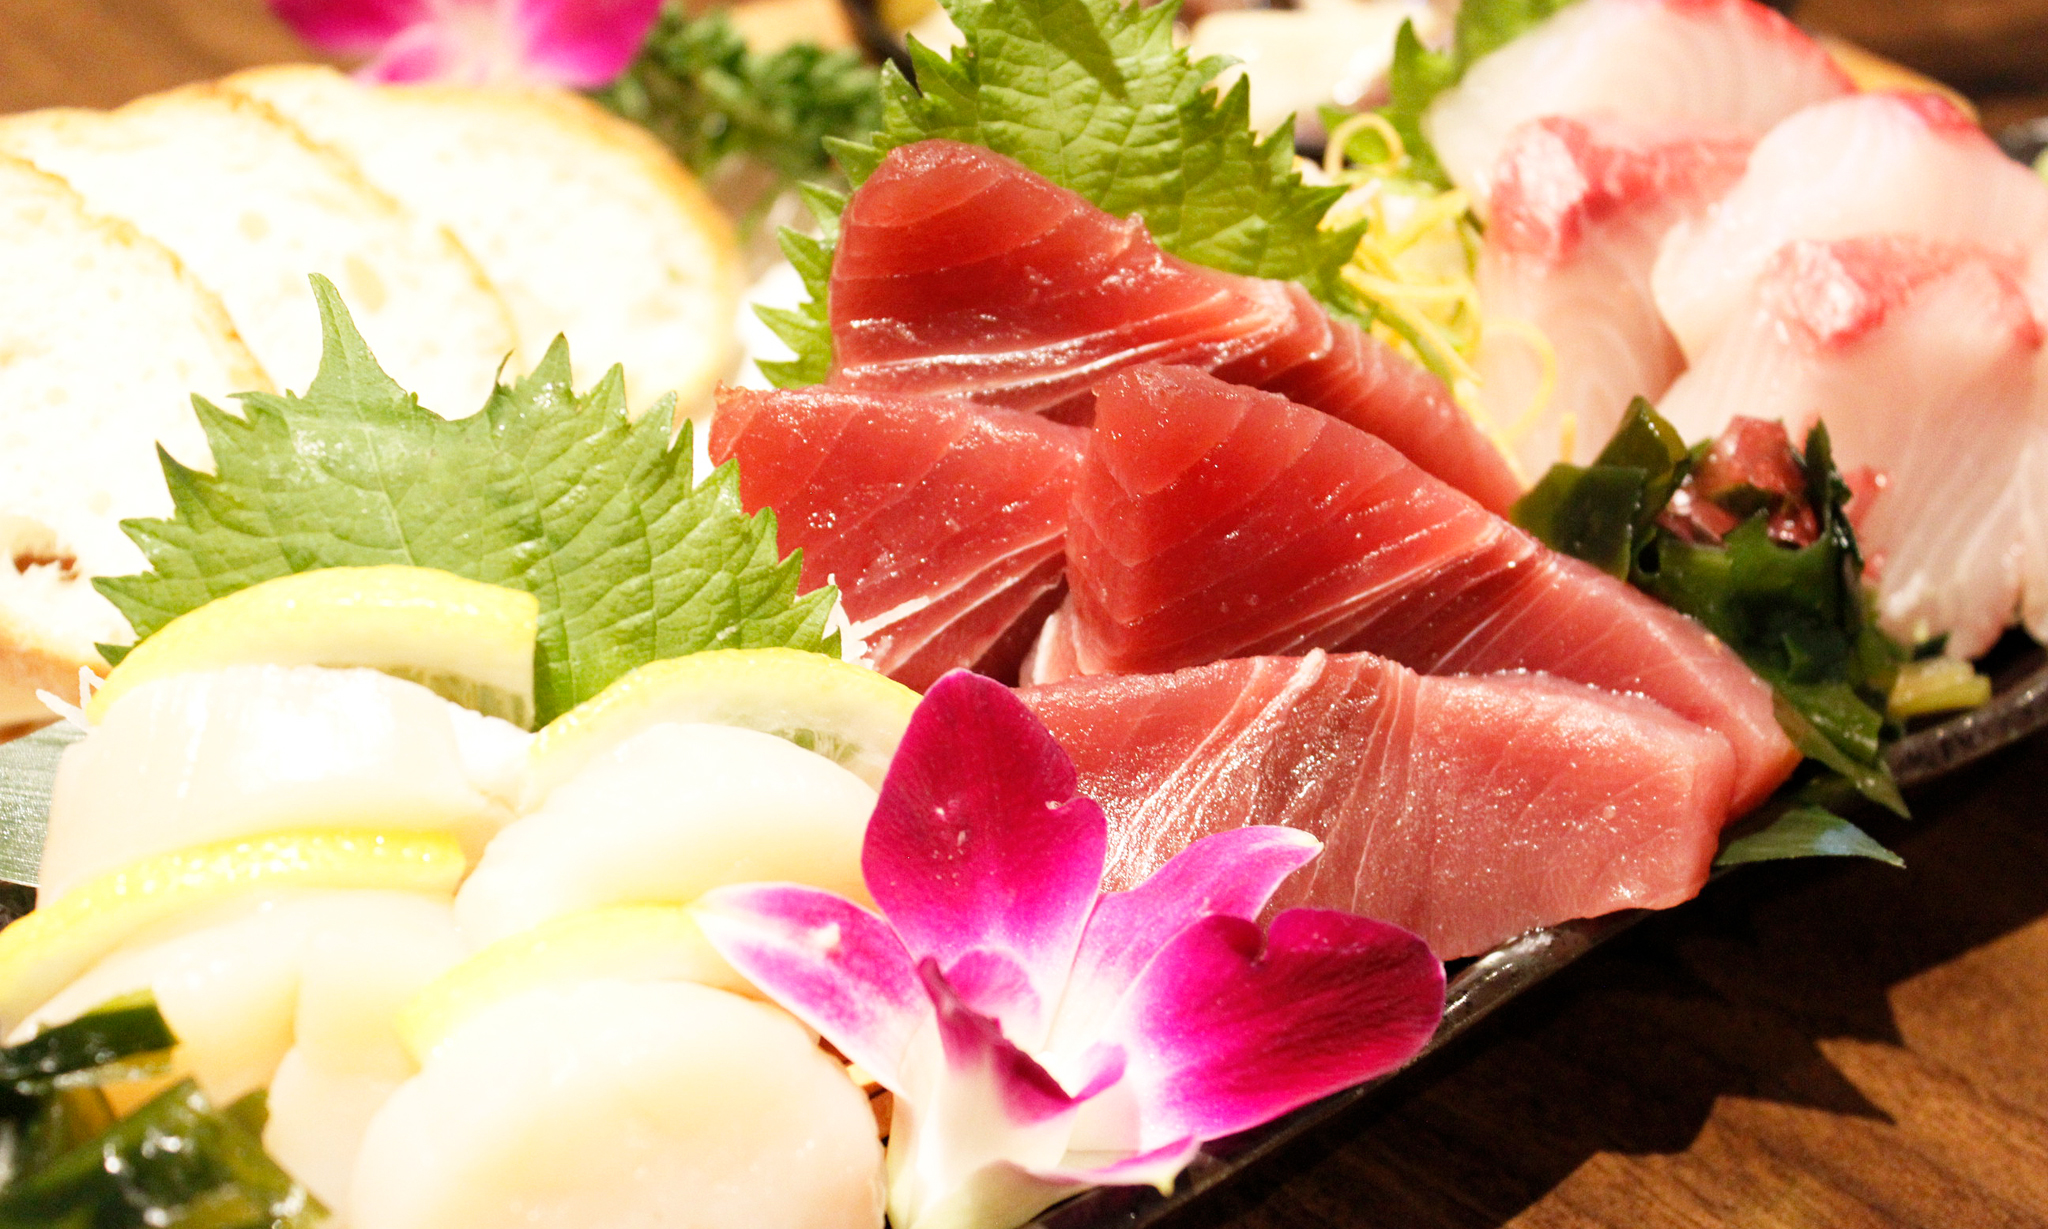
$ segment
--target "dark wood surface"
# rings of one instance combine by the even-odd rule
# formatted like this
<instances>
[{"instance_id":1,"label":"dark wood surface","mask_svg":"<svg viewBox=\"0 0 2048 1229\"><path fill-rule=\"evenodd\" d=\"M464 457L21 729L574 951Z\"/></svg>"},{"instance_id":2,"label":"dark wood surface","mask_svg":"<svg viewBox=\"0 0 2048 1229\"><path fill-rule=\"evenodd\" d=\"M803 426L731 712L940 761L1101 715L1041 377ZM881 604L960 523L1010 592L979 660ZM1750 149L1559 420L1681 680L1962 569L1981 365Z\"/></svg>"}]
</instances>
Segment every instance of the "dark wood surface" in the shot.
<instances>
[{"instance_id":1,"label":"dark wood surface","mask_svg":"<svg viewBox=\"0 0 2048 1229\"><path fill-rule=\"evenodd\" d=\"M1297 1229L1310 1226L1590 1229L1732 1226L1778 1229L2048 1227L2048 740L2038 740L1916 797L1917 823L1880 829L1908 858L1907 871L1851 863L1760 867L1718 883L1692 905L1658 917L1517 1004L1351 1117L1334 1124L1180 1219L1178 1229ZM49 105L102 105L240 67L307 54L256 0L0 0L0 112ZM1989 96L1988 117L2003 122L2048 112L2048 0L1809 0L1800 15Z\"/></svg>"}]
</instances>

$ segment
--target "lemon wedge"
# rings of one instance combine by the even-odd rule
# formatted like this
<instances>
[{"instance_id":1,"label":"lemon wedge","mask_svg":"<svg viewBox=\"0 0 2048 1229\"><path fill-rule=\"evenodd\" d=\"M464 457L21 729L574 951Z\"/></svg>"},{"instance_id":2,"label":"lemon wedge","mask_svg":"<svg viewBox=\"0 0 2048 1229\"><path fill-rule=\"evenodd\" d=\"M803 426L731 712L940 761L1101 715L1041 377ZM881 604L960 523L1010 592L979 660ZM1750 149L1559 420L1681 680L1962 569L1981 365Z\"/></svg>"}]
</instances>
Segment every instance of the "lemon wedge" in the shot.
<instances>
[{"instance_id":1,"label":"lemon wedge","mask_svg":"<svg viewBox=\"0 0 2048 1229\"><path fill-rule=\"evenodd\" d=\"M627 673L597 695L551 723L537 735L529 757L528 803L535 804L605 751L658 723L685 723L735 726L772 734L823 755L877 789L919 699L918 693L868 668L823 655L786 648L711 650L654 662Z\"/></svg>"},{"instance_id":2,"label":"lemon wedge","mask_svg":"<svg viewBox=\"0 0 2048 1229\"><path fill-rule=\"evenodd\" d=\"M175 619L133 649L111 673L86 707L95 722L124 694L155 679L245 664L369 667L422 684L457 703L529 728L534 714L533 665L539 606L533 594L478 582L433 569L390 565L323 569L276 578L214 600Z\"/></svg>"},{"instance_id":3,"label":"lemon wedge","mask_svg":"<svg viewBox=\"0 0 2048 1229\"><path fill-rule=\"evenodd\" d=\"M484 1008L528 990L605 978L633 981L686 981L753 996L753 988L709 946L688 907L676 905L624 905L587 910L554 918L533 929L496 942L438 977L398 1012L398 1036L414 1059L423 1064L446 1037Z\"/></svg>"},{"instance_id":4,"label":"lemon wedge","mask_svg":"<svg viewBox=\"0 0 2048 1229\"><path fill-rule=\"evenodd\" d=\"M144 932L183 913L222 903L246 892L306 888L371 888L439 894L453 893L467 862L455 837L437 833L328 829L290 832L200 846L145 858L80 885L49 906L32 912L0 932L0 1031L10 1030L27 1015L120 946Z\"/></svg>"}]
</instances>

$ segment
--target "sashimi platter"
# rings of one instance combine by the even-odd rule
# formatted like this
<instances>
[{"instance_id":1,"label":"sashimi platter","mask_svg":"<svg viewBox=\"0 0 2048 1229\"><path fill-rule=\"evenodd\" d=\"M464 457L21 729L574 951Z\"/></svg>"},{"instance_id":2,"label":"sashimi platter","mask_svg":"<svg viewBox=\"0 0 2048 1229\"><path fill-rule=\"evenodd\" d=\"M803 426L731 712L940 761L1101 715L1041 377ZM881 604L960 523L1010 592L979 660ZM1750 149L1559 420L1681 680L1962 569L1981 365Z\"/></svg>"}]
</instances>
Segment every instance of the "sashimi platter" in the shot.
<instances>
[{"instance_id":1,"label":"sashimi platter","mask_svg":"<svg viewBox=\"0 0 2048 1229\"><path fill-rule=\"evenodd\" d=\"M0 536L1 871L23 893L0 934L0 1229L972 1229L1150 1223L1337 1109L1610 934L1760 860L1896 856L1910 786L2048 726L2048 179L2000 150L1959 97L1742 0L1333 0L1295 13L1076 0L951 0L856 9L897 63L775 34L762 4L704 15L655 3L274 1L304 38L357 69L278 65L99 110L0 116Z\"/></svg>"}]
</instances>

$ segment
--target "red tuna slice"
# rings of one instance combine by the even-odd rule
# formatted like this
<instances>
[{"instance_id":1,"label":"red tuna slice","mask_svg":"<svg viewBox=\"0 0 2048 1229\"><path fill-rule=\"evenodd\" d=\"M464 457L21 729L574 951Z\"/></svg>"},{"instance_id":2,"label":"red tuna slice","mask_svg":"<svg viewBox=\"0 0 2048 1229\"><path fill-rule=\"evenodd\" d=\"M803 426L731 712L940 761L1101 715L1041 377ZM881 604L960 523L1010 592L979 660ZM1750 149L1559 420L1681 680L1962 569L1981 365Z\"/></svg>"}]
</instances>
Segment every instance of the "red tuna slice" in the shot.
<instances>
[{"instance_id":1,"label":"red tuna slice","mask_svg":"<svg viewBox=\"0 0 2048 1229\"><path fill-rule=\"evenodd\" d=\"M821 390L772 392L724 389L709 441L714 461L738 460L742 501L750 512L771 506L778 513L780 549L801 548L803 585L838 584L847 615L868 643L870 665L907 685L922 689L950 668L975 666L1001 673L1006 644L1011 667L1057 596L1063 568L1064 522L1086 432L1039 418L945 399L855 394Z\"/></svg>"},{"instance_id":2,"label":"red tuna slice","mask_svg":"<svg viewBox=\"0 0 2048 1229\"><path fill-rule=\"evenodd\" d=\"M1685 357L1657 311L1650 281L1660 242L1673 224L1701 213L1741 176L1751 142L1677 125L1650 126L1551 117L1525 125L1513 135L1497 169L1493 212L1479 263L1479 300L1489 324L1479 357L1481 407L1499 434L1511 440L1526 475L1539 476L1558 460L1589 464L1611 435L1634 396L1658 398L1685 369ZM1526 329L1539 333L1555 366L1544 363ZM1545 398L1546 373L1555 377Z\"/></svg>"},{"instance_id":3,"label":"red tuna slice","mask_svg":"<svg viewBox=\"0 0 2048 1229\"><path fill-rule=\"evenodd\" d=\"M1950 653L1968 659L1988 649L2020 608L2048 610L2048 569L2026 559L2029 517L2048 517L2023 460L2040 433L2035 419L2044 336L2022 287L2019 261L1981 249L1891 235L1830 242L1802 241L1786 246L1768 265L1747 308L1664 398L1662 409L1687 439L1716 436L1738 416L1782 420L1798 440L1818 421L1827 423L1838 464L1883 474L1882 492L1858 518L1859 535L1877 582L1877 610L1884 629L1911 643L1946 633Z\"/></svg>"},{"instance_id":4,"label":"red tuna slice","mask_svg":"<svg viewBox=\"0 0 2048 1229\"><path fill-rule=\"evenodd\" d=\"M1735 655L1699 625L1602 572L1558 554L1425 473L1378 439L1273 395L1233 386L1188 368L1140 368L1098 385L1098 421L1073 499L1068 538L1069 597L1038 654L1031 681L1052 682L1066 674L1162 673L1228 658L1324 649L1371 651L1430 674L1534 670L1616 692L1640 693L1728 738L1736 758L1735 814L1764 799L1793 769L1799 757L1775 721L1771 691Z\"/></svg>"},{"instance_id":5,"label":"red tuna slice","mask_svg":"<svg viewBox=\"0 0 2048 1229\"><path fill-rule=\"evenodd\" d=\"M1245 658L1170 674L1093 677L1021 693L1077 764L1081 791L1101 802L1111 822L1109 882L1120 889L1137 883L1196 838L1248 824L1284 824L1311 832L1326 844L1323 853L1284 887L1275 908L1310 904L1359 912L1417 931L1441 959L1476 954L1529 929L1621 909L1669 907L1692 897L1705 881L1715 852L1734 768L1726 740L1651 703L1529 673L1431 678L1370 654Z\"/></svg>"},{"instance_id":6,"label":"red tuna slice","mask_svg":"<svg viewBox=\"0 0 2048 1229\"><path fill-rule=\"evenodd\" d=\"M843 215L828 297L836 357L829 383L848 390L967 397L980 403L1086 422L1095 381L1144 361L1196 366L1242 382L1265 381L1312 406L1381 435L1425 468L1494 508L1506 508L1522 489L1510 467L1438 380L1348 323L1332 321L1312 297L1290 283L1227 275L1162 253L1138 218L1118 219L1008 158L965 144L932 139L893 150L850 200Z\"/></svg>"},{"instance_id":7,"label":"red tuna slice","mask_svg":"<svg viewBox=\"0 0 2048 1229\"><path fill-rule=\"evenodd\" d=\"M1438 97L1422 120L1423 128L1448 174L1486 210L1494 189L1492 176L1512 133L1529 120L1554 116L1700 124L1754 140L1803 107L1851 93L1855 86L1826 51L1779 14L1751 0L1580 0L1473 65L1458 86Z\"/></svg>"},{"instance_id":8,"label":"red tuna slice","mask_svg":"<svg viewBox=\"0 0 2048 1229\"><path fill-rule=\"evenodd\" d=\"M1770 263L1787 244L1801 240L1835 240L1887 233L1941 242L1978 245L2018 257L2048 241L2048 188L2033 172L2006 157L1976 124L1949 102L1935 95L1866 94L1818 105L1788 120L1756 144L1743 177L1707 215L1672 228L1653 271L1653 289L1661 312L1687 354L1696 358L1740 315Z\"/></svg>"}]
</instances>

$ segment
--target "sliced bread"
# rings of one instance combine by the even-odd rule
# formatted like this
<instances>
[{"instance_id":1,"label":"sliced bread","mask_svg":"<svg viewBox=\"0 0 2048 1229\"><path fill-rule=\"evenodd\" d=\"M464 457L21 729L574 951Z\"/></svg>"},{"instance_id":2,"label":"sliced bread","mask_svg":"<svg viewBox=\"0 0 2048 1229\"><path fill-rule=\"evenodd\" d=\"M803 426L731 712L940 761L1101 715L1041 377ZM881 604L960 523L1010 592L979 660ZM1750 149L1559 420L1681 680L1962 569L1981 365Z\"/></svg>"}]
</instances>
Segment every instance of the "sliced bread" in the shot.
<instances>
[{"instance_id":1,"label":"sliced bread","mask_svg":"<svg viewBox=\"0 0 2048 1229\"><path fill-rule=\"evenodd\" d=\"M209 84L153 95L114 111L48 110L0 120L0 148L68 181L93 212L127 221L171 250L218 296L251 350L278 384L303 389L315 372L321 337L307 274L321 272L336 282L381 363L431 409L448 416L466 416L484 404L500 364L517 346L508 310L472 257L441 227L417 218L365 180L350 162L311 139L265 104Z\"/></svg>"},{"instance_id":2,"label":"sliced bread","mask_svg":"<svg viewBox=\"0 0 2048 1229\"><path fill-rule=\"evenodd\" d=\"M642 408L673 390L687 413L706 406L715 383L728 374L737 354L733 323L741 290L738 258L728 224L695 183L651 136L568 91L544 88L427 86L367 87L323 66L284 66L252 70L227 79L224 86L267 103L359 164L369 179L422 217L444 224L475 254L511 305L529 368L557 333L567 335L580 382L589 383L615 363L623 363L630 403Z\"/></svg>"},{"instance_id":3,"label":"sliced bread","mask_svg":"<svg viewBox=\"0 0 2048 1229\"><path fill-rule=\"evenodd\" d=\"M171 253L127 224L91 214L64 181L0 154L0 552L0 728L50 716L34 697L38 687L75 697L79 666L100 664L95 641L124 641L129 633L120 615L90 586L90 576L138 571L144 557L117 527L120 518L168 515L170 503L153 442L189 465L206 466L209 455L189 399L194 392L222 401L232 392L271 387L217 299L199 285Z\"/></svg>"}]
</instances>

